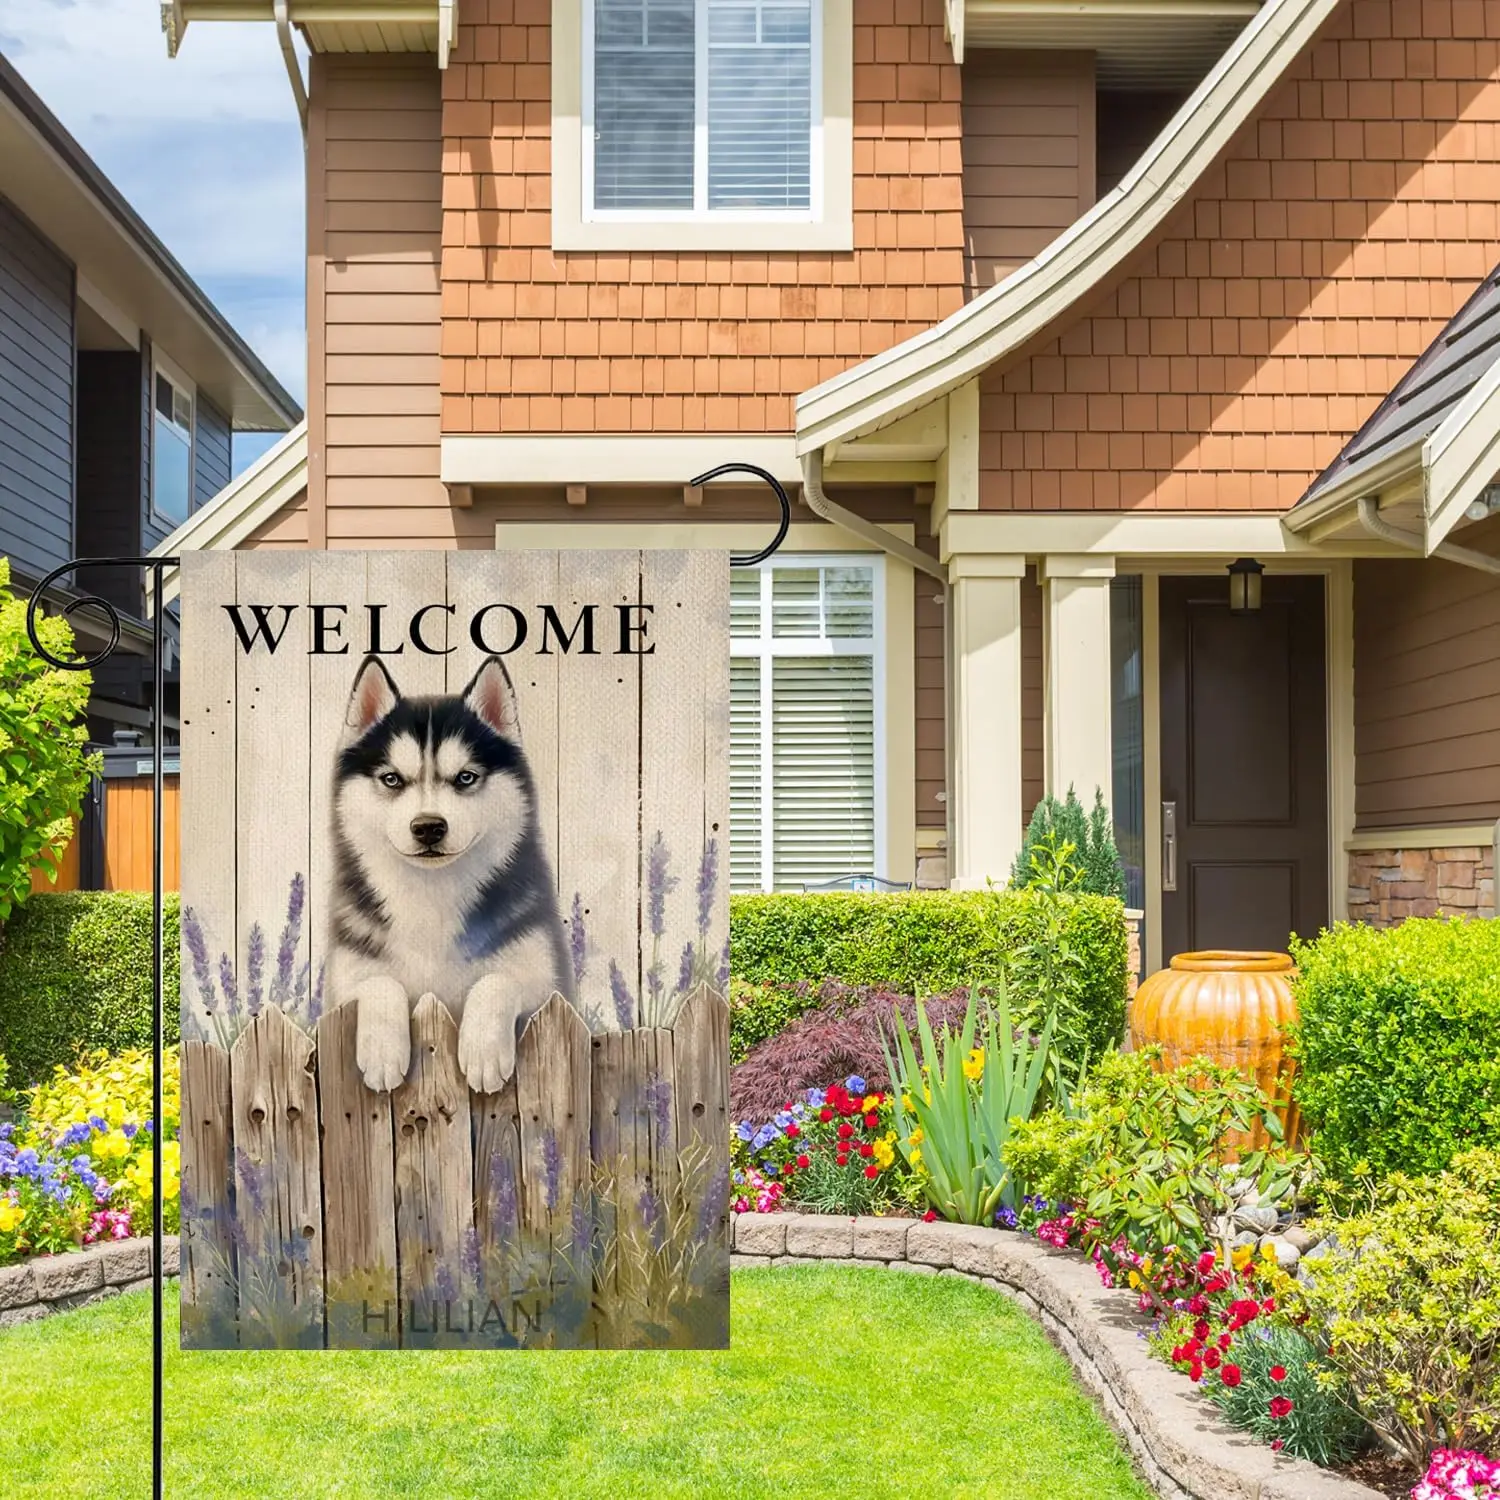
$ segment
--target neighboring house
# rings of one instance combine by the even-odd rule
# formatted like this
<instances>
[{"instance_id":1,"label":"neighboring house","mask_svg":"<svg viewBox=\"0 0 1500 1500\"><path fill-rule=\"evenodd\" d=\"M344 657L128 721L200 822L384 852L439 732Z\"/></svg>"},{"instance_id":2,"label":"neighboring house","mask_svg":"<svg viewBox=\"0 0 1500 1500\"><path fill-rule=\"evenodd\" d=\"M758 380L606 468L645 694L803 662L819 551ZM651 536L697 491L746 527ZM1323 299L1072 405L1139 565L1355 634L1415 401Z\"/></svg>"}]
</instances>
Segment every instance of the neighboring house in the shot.
<instances>
[{"instance_id":1,"label":"neighboring house","mask_svg":"<svg viewBox=\"0 0 1500 1500\"><path fill-rule=\"evenodd\" d=\"M6 59L0 56L0 553L10 557L13 587L21 594L75 556L144 555L230 483L232 431L282 431L300 419L301 411ZM150 634L142 570L92 570L60 580L47 601L56 610L90 593L107 599L120 615L121 651L95 671L88 721L91 740L109 747L118 735L150 742ZM82 651L95 652L109 637L101 612L85 606L72 614ZM135 756L127 753L119 770L130 780ZM170 704L166 732L175 741L175 706Z\"/></svg>"},{"instance_id":2,"label":"neighboring house","mask_svg":"<svg viewBox=\"0 0 1500 1500\"><path fill-rule=\"evenodd\" d=\"M1088 0L1075 8L996 0L286 0L309 45L309 410L306 443L178 534L172 546L431 547L747 544L765 537L773 512L765 492L684 484L711 463L749 459L798 484L803 503L784 554L734 590L734 884L741 889L817 882L857 871L971 888L1006 879L1029 810L1043 791L1105 789L1146 922L1148 963L1187 947L1277 947L1333 918L1493 906L1492 831L1500 809L1500 530L1491 482L1500 463L1500 343L1464 330L1490 314L1491 288L1448 326L1500 259L1500 0ZM219 0L173 0L168 33L226 12ZM273 19L269 0L232 9Z\"/></svg>"}]
</instances>

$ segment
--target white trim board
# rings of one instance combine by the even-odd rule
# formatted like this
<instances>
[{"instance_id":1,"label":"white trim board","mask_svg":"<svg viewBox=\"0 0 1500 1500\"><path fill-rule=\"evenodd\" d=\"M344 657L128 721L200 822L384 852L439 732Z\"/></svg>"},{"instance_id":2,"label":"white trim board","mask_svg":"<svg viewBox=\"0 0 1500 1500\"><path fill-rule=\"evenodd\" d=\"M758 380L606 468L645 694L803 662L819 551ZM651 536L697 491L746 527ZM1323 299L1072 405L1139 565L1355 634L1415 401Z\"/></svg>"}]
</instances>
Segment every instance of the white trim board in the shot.
<instances>
[{"instance_id":1,"label":"white trim board","mask_svg":"<svg viewBox=\"0 0 1500 1500\"><path fill-rule=\"evenodd\" d=\"M802 473L791 434L729 434L667 436L578 434L444 436L441 442L440 479L450 485L591 484L684 484L697 475L728 461L750 462L766 469L784 483L801 481ZM728 482L746 483L746 477L739 474Z\"/></svg>"},{"instance_id":2,"label":"white trim board","mask_svg":"<svg viewBox=\"0 0 1500 1500\"><path fill-rule=\"evenodd\" d=\"M1475 847L1488 848L1495 837L1495 825L1482 823L1439 827L1374 829L1360 831L1344 841L1343 848L1346 852L1361 852L1391 850Z\"/></svg>"},{"instance_id":3,"label":"white trim board","mask_svg":"<svg viewBox=\"0 0 1500 1500\"><path fill-rule=\"evenodd\" d=\"M716 523L584 522L500 522L496 523L495 550L540 549L551 550L690 550L727 548L737 551L757 551L767 544L772 533L765 525L743 522ZM779 553L879 553L883 549L828 523L792 523ZM898 539L913 543L916 529L909 523L881 524L881 529Z\"/></svg>"},{"instance_id":4,"label":"white trim board","mask_svg":"<svg viewBox=\"0 0 1500 1500\"><path fill-rule=\"evenodd\" d=\"M1101 288L1165 223L1239 131L1252 118L1335 9L1339 0L1268 0L1119 185L1027 264L936 326L804 393L796 402L799 452L809 452L880 427L938 398L1039 337L1086 296Z\"/></svg>"}]
</instances>

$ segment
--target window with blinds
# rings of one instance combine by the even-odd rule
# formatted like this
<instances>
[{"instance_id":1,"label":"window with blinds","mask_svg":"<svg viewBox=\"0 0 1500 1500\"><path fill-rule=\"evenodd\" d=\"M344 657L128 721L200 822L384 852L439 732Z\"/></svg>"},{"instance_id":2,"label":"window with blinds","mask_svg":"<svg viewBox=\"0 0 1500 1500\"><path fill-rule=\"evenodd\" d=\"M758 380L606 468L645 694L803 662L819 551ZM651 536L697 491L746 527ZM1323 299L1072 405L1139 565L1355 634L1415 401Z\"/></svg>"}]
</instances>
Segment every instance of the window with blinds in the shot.
<instances>
[{"instance_id":1,"label":"window with blinds","mask_svg":"<svg viewBox=\"0 0 1500 1500\"><path fill-rule=\"evenodd\" d=\"M734 572L731 592L731 885L741 891L794 889L857 874L879 873L876 707L880 667L878 573L871 561L778 559L761 570Z\"/></svg>"},{"instance_id":2,"label":"window with blinds","mask_svg":"<svg viewBox=\"0 0 1500 1500\"><path fill-rule=\"evenodd\" d=\"M593 211L638 216L692 217L735 212L808 212L813 205L812 144L816 103L818 0L592 0L592 56L588 61Z\"/></svg>"}]
</instances>

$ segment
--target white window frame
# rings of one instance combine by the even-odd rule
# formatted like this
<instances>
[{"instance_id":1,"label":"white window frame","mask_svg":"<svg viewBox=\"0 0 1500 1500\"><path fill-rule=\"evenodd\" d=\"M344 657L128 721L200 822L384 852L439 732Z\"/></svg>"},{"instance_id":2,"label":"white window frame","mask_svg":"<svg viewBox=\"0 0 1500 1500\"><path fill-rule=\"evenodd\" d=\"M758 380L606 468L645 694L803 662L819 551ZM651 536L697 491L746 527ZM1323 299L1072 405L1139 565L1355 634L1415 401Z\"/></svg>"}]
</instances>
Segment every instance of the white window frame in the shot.
<instances>
[{"instance_id":1,"label":"white window frame","mask_svg":"<svg viewBox=\"0 0 1500 1500\"><path fill-rule=\"evenodd\" d=\"M885 557L868 551L844 554L817 552L785 554L779 552L756 567L761 580L759 636L730 635L730 657L760 661L760 868L762 892L774 892L774 709L772 687L773 660L778 657L869 656L872 661L873 730L874 875L889 879L889 849L886 675L887 601ZM847 567L868 568L872 574L872 624L869 638L840 638L776 637L772 632L772 581L775 570L789 567L826 568Z\"/></svg>"},{"instance_id":2,"label":"white window frame","mask_svg":"<svg viewBox=\"0 0 1500 1500\"><path fill-rule=\"evenodd\" d=\"M824 0L805 0L810 7L810 156L809 206L805 208L749 208L715 209L708 206L708 89L709 45L708 0L693 0L695 21L695 107L693 174L695 207L688 209L601 209L594 206L595 127L594 116L594 24L596 0L579 0L583 14L583 185L586 223L702 223L706 222L807 224L819 222L822 216L823 182L822 54Z\"/></svg>"},{"instance_id":3,"label":"white window frame","mask_svg":"<svg viewBox=\"0 0 1500 1500\"><path fill-rule=\"evenodd\" d=\"M706 190L695 189L701 210L593 209L593 0L552 0L552 175L551 232L554 251L722 252L853 251L853 0L812 0L812 124L809 209L707 209ZM706 67L707 27L696 28L700 78ZM706 88L700 85L698 130L706 137ZM706 171L706 140L695 149L695 176Z\"/></svg>"},{"instance_id":4,"label":"white window frame","mask_svg":"<svg viewBox=\"0 0 1500 1500\"><path fill-rule=\"evenodd\" d=\"M153 347L151 351L151 376L149 392L150 442L149 507L152 520L170 532L183 524L196 510L194 489L195 483L198 403L196 383L166 355ZM164 376L180 391L187 396L191 404L188 451L188 516L180 519L170 517L157 510L157 494L156 383L158 375Z\"/></svg>"}]
</instances>

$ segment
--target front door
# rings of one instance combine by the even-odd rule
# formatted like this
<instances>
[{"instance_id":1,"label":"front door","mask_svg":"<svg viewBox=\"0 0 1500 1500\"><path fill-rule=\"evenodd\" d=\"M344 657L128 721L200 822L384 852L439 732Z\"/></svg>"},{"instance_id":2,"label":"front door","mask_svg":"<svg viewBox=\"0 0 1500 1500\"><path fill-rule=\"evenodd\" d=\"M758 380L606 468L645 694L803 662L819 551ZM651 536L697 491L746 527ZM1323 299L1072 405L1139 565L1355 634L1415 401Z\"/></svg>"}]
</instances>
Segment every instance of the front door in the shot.
<instances>
[{"instance_id":1,"label":"front door","mask_svg":"<svg viewBox=\"0 0 1500 1500\"><path fill-rule=\"evenodd\" d=\"M1161 577L1159 590L1161 668L1162 930L1164 956L1203 949L1285 949L1289 933L1311 937L1328 921L1325 594L1322 577L1264 575L1262 608L1254 612L1230 613L1226 575L1208 577Z\"/></svg>"}]
</instances>

